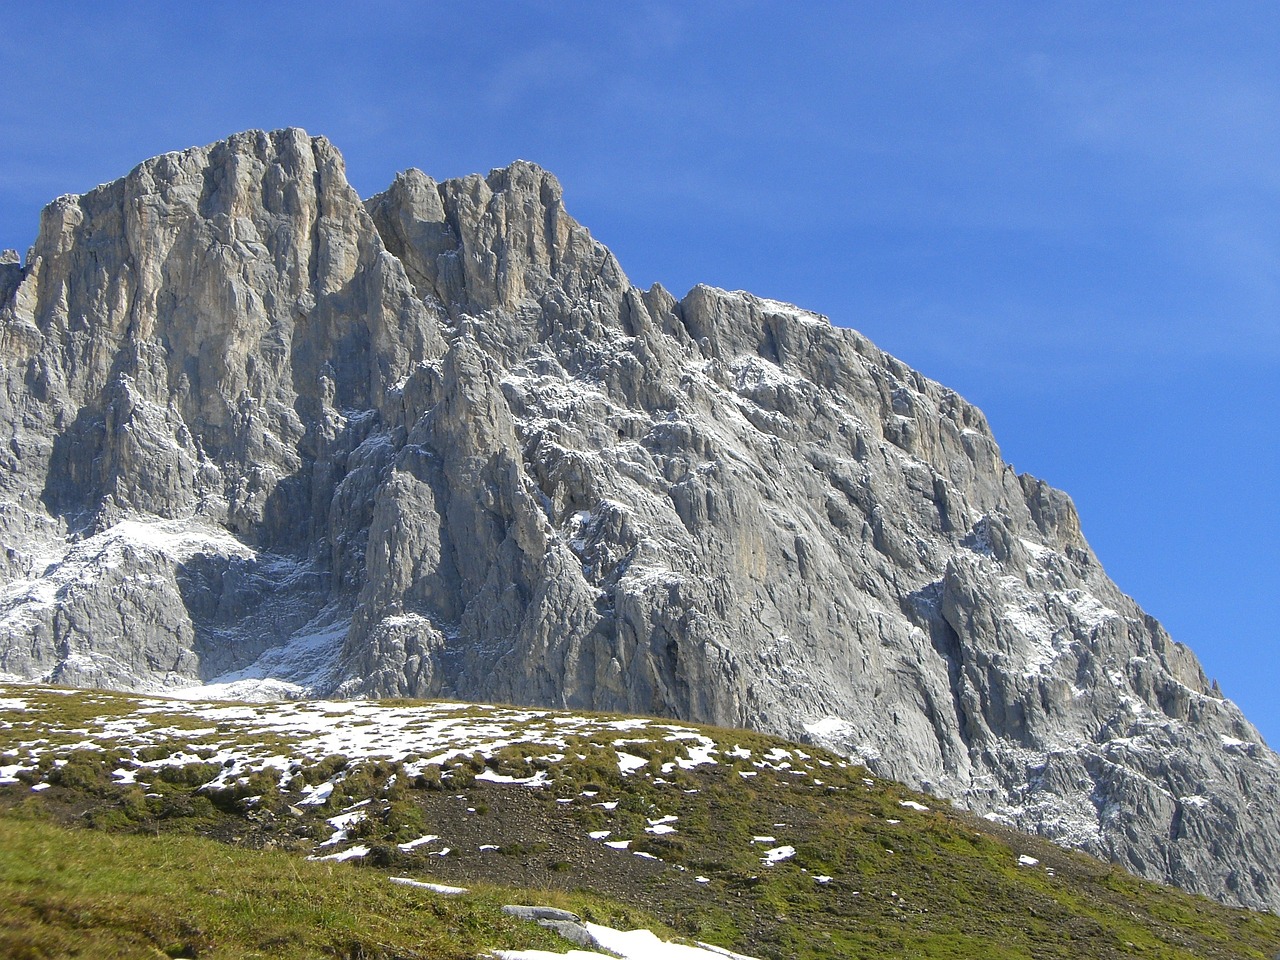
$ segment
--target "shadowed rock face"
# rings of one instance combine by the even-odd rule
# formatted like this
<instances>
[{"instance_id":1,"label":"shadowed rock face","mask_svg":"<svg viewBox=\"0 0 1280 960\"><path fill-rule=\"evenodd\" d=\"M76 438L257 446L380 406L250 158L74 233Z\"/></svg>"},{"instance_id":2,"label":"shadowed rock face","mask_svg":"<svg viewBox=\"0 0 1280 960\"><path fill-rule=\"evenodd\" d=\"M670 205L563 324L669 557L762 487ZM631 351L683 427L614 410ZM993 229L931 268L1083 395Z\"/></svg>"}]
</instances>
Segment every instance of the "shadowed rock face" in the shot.
<instances>
[{"instance_id":1,"label":"shadowed rock face","mask_svg":"<svg viewBox=\"0 0 1280 960\"><path fill-rule=\"evenodd\" d=\"M85 685L154 690L220 681L234 695L432 696L637 712L752 727L832 745L877 770L1023 828L1227 902L1280 910L1280 764L1237 708L1208 687L1197 660L1114 586L1084 541L1069 497L1005 465L980 411L849 331L791 305L700 286L683 298L630 286L614 258L565 212L557 180L530 163L439 184L414 169L362 204L328 141L289 130L252 133L147 161L121 180L49 205L26 263L0 257L0 673Z\"/></svg>"}]
</instances>

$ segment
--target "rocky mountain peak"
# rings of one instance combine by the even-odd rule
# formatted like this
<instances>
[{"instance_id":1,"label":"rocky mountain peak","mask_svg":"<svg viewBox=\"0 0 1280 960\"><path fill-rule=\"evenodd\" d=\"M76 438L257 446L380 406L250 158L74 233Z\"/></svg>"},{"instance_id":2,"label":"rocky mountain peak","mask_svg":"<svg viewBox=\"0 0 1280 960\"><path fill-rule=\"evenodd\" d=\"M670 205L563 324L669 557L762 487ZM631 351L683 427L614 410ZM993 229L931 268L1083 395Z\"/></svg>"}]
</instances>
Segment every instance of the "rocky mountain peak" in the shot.
<instances>
[{"instance_id":1,"label":"rocky mountain peak","mask_svg":"<svg viewBox=\"0 0 1280 960\"><path fill-rule=\"evenodd\" d=\"M755 728L825 743L877 770L1009 823L1233 903L1280 908L1280 764L1235 706L1209 687L1196 659L1108 579L1084 539L1068 496L1005 465L982 412L854 333L793 305L699 285L678 301L663 288L634 289L611 254L565 211L560 183L531 163L439 183L413 169L362 203L329 141L288 130L255 132L146 161L122 179L48 206L27 263L0 262L0 645L0 672L54 682L156 690L204 684L223 696L408 695L616 710Z\"/></svg>"}]
</instances>

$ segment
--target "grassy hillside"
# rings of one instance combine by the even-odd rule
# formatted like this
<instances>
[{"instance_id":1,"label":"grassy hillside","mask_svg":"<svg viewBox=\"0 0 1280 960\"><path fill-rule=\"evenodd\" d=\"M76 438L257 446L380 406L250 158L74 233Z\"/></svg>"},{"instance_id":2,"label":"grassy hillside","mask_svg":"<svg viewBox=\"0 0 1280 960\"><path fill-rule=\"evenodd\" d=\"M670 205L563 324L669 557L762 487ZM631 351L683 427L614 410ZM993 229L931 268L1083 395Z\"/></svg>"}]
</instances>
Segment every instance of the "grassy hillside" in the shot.
<instances>
[{"instance_id":1,"label":"grassy hillside","mask_svg":"<svg viewBox=\"0 0 1280 960\"><path fill-rule=\"evenodd\" d=\"M490 947L569 948L544 931L499 914L502 902L536 902L568 908L616 926L643 925L761 957L1145 958L1274 957L1280 949L1280 918L1224 908L966 815L815 749L760 735L659 721L456 704L197 704L103 693L16 686L0 688L0 956L471 957ZM451 899L389 883L394 875L468 886L475 895Z\"/></svg>"},{"instance_id":2,"label":"grassy hillside","mask_svg":"<svg viewBox=\"0 0 1280 960\"><path fill-rule=\"evenodd\" d=\"M341 864L314 863L280 850L245 850L194 836L133 834L64 827L32 813L15 815L12 811L0 818L0 956L13 959L80 956L87 958L161 957L276 958L333 957L472 958L496 943L557 949L562 941L540 928L503 915L499 908L513 892L484 890L467 897L443 897L387 882L386 875Z\"/></svg>"}]
</instances>

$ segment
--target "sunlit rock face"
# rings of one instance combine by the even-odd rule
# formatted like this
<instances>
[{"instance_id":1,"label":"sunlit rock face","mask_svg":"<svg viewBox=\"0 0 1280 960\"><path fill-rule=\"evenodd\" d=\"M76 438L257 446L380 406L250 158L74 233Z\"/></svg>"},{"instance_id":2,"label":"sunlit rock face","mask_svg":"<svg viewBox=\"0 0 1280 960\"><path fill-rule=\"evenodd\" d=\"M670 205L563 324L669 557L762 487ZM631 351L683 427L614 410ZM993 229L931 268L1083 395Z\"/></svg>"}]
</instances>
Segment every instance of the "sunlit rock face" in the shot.
<instances>
[{"instance_id":1,"label":"sunlit rock face","mask_svg":"<svg viewBox=\"0 0 1280 960\"><path fill-rule=\"evenodd\" d=\"M528 163L440 184L415 169L362 203L331 143L295 130L243 133L217 144L150 159L121 180L51 203L27 259L0 258L0 673L72 684L155 691L204 684L236 696L426 696L626 711L762 729L833 746L874 769L1001 820L1228 902L1280 910L1280 765L1238 709L1208 686L1197 660L1108 579L1084 540L1069 497L1005 465L980 411L847 329L794 306L699 285L679 301L660 287L632 288L614 257L566 213L556 178Z\"/></svg>"}]
</instances>

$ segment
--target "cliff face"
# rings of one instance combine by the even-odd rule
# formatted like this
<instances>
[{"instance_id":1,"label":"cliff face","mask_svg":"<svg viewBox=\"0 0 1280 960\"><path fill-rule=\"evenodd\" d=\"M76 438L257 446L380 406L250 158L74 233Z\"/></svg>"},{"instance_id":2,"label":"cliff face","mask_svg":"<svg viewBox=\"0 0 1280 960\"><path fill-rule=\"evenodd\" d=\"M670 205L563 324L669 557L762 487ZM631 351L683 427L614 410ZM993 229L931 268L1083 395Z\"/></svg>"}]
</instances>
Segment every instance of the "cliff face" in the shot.
<instances>
[{"instance_id":1,"label":"cliff face","mask_svg":"<svg viewBox=\"0 0 1280 960\"><path fill-rule=\"evenodd\" d=\"M1196 659L1113 585L1083 539L1069 497L1005 465L981 412L850 331L790 305L699 286L683 298L630 286L614 258L565 212L558 181L530 163L439 184L414 169L362 204L329 142L293 130L239 134L222 143L151 159L117 182L50 204L25 264L0 259L0 672L79 685L155 690L215 682L229 695L417 695L618 710L753 727L834 746L877 770L1018 826L1118 861L1136 872L1239 904L1280 910L1280 763L1234 705L1209 689Z\"/></svg>"}]
</instances>

